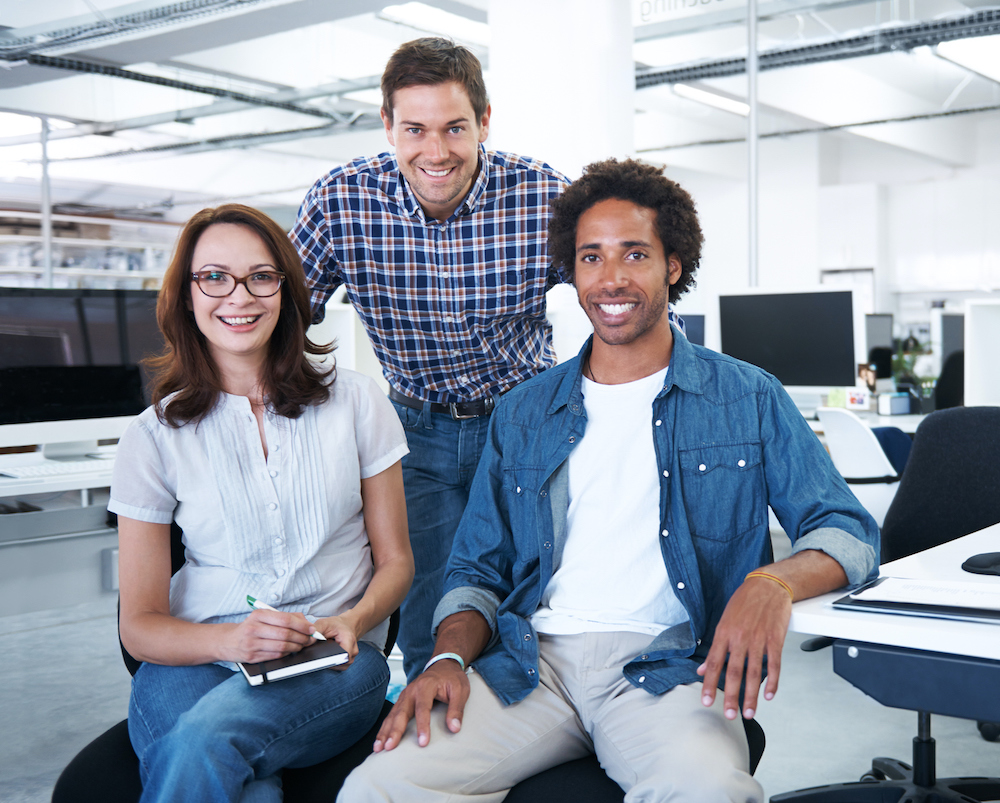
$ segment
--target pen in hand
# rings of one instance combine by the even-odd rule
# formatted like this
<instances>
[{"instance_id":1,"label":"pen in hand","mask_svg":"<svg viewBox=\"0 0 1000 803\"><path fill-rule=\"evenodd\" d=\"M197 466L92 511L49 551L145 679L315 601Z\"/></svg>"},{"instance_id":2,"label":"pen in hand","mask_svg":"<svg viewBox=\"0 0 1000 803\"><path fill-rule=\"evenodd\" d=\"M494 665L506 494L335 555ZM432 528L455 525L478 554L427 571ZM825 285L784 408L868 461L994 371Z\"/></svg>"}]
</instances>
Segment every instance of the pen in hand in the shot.
<instances>
[{"instance_id":1,"label":"pen in hand","mask_svg":"<svg viewBox=\"0 0 1000 803\"><path fill-rule=\"evenodd\" d=\"M246 599L251 608L277 611L277 609L249 595L247 595ZM318 631L314 629L311 635L314 638L319 640L326 641L326 637Z\"/></svg>"}]
</instances>

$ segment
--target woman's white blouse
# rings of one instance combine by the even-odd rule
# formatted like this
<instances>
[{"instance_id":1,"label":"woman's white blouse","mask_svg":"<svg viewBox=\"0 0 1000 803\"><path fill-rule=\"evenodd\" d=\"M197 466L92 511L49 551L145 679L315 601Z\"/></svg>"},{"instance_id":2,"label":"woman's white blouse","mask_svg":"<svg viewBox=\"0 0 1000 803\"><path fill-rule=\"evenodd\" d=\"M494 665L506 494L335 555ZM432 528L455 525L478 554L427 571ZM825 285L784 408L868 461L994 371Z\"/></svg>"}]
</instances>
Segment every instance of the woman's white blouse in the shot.
<instances>
[{"instance_id":1,"label":"woman's white blouse","mask_svg":"<svg viewBox=\"0 0 1000 803\"><path fill-rule=\"evenodd\" d=\"M362 511L361 482L392 466L408 452L404 433L394 409L372 379L352 371L339 369L327 402L308 407L297 420L264 412L264 430L269 456L264 456L257 421L246 397L223 395L214 409L201 422L174 428L160 422L150 407L131 424L119 442L108 509L122 516L151 523L177 522L184 532L186 563L171 579L170 602L172 615L191 622L237 622L249 615L248 594L281 610L300 611L313 618L339 614L358 603L374 572ZM362 637L379 646L385 645L387 621Z\"/></svg>"}]
</instances>

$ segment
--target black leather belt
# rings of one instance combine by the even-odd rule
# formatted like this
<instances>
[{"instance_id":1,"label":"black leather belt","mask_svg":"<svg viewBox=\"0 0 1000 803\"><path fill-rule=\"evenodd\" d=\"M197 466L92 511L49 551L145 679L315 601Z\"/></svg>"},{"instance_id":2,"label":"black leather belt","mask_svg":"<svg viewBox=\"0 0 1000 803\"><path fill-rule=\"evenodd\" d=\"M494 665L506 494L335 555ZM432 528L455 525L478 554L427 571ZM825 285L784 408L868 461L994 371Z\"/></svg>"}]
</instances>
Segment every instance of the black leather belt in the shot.
<instances>
[{"instance_id":1,"label":"black leather belt","mask_svg":"<svg viewBox=\"0 0 1000 803\"><path fill-rule=\"evenodd\" d=\"M497 397L486 397L488 398L473 401L453 403L430 403L431 412L442 413L449 415L455 420L462 420L475 418L488 415L492 412L495 406ZM422 410L425 403L402 394L391 386L389 392L389 398L398 403L413 409Z\"/></svg>"}]
</instances>

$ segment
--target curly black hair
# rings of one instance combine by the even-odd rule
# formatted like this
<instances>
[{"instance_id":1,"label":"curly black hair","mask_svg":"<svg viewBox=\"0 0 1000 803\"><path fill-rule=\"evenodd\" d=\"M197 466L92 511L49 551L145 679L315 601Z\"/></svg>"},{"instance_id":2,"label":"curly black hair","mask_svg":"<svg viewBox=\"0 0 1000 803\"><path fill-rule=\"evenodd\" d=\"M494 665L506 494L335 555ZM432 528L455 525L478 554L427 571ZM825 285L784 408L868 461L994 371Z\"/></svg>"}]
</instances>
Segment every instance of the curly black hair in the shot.
<instances>
[{"instance_id":1,"label":"curly black hair","mask_svg":"<svg viewBox=\"0 0 1000 803\"><path fill-rule=\"evenodd\" d=\"M630 159L620 161L613 158L586 166L582 176L551 203L552 215L548 230L548 247L555 266L571 281L574 276L577 222L582 214L599 202L611 199L624 200L655 211L658 232L666 257L676 253L683 269L678 281L669 287L669 300L672 304L695 285L694 274L699 265L703 238L693 199L683 188L663 175L662 169Z\"/></svg>"}]
</instances>

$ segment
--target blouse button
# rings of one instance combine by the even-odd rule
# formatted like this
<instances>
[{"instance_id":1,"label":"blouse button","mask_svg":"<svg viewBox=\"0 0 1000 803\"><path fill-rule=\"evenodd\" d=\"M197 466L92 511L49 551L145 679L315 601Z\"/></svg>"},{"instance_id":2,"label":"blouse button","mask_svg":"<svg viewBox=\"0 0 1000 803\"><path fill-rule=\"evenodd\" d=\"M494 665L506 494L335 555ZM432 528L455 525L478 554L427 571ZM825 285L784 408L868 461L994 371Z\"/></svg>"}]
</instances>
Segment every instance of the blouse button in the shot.
<instances>
[{"instance_id":1,"label":"blouse button","mask_svg":"<svg viewBox=\"0 0 1000 803\"><path fill-rule=\"evenodd\" d=\"M533 676L535 675L535 671L532 667L527 670L528 677Z\"/></svg>"},{"instance_id":2,"label":"blouse button","mask_svg":"<svg viewBox=\"0 0 1000 803\"><path fill-rule=\"evenodd\" d=\"M661 426L662 422L661 420L656 420L654 425L658 427Z\"/></svg>"},{"instance_id":3,"label":"blouse button","mask_svg":"<svg viewBox=\"0 0 1000 803\"><path fill-rule=\"evenodd\" d=\"M516 493L520 494L522 491L521 487L519 485L516 489Z\"/></svg>"},{"instance_id":4,"label":"blouse button","mask_svg":"<svg viewBox=\"0 0 1000 803\"><path fill-rule=\"evenodd\" d=\"M703 463L699 465L699 469L700 471L704 471L708 469L707 468L706 464L703 464Z\"/></svg>"},{"instance_id":5,"label":"blouse button","mask_svg":"<svg viewBox=\"0 0 1000 803\"><path fill-rule=\"evenodd\" d=\"M645 676L641 676L638 678L638 682L640 683L644 683L645 679L646 679Z\"/></svg>"},{"instance_id":6,"label":"blouse button","mask_svg":"<svg viewBox=\"0 0 1000 803\"><path fill-rule=\"evenodd\" d=\"M277 506L276 503L271 502L268 506L268 509L273 510L271 511L276 510Z\"/></svg>"},{"instance_id":7,"label":"blouse button","mask_svg":"<svg viewBox=\"0 0 1000 803\"><path fill-rule=\"evenodd\" d=\"M283 541L282 537L278 536L279 537L275 537L274 542L276 545L280 545L284 542Z\"/></svg>"},{"instance_id":8,"label":"blouse button","mask_svg":"<svg viewBox=\"0 0 1000 803\"><path fill-rule=\"evenodd\" d=\"M273 470L269 472L270 477L272 477L273 478L277 476L278 472L274 470Z\"/></svg>"},{"instance_id":9,"label":"blouse button","mask_svg":"<svg viewBox=\"0 0 1000 803\"><path fill-rule=\"evenodd\" d=\"M668 470L664 470L663 472L663 476L666 478L669 478L669 472Z\"/></svg>"},{"instance_id":10,"label":"blouse button","mask_svg":"<svg viewBox=\"0 0 1000 803\"><path fill-rule=\"evenodd\" d=\"M546 541L544 542L543 543L543 548L547 550L551 549L552 545L550 541Z\"/></svg>"},{"instance_id":11,"label":"blouse button","mask_svg":"<svg viewBox=\"0 0 1000 803\"><path fill-rule=\"evenodd\" d=\"M576 438L574 437L576 436L569 436L568 441L570 444L575 443Z\"/></svg>"},{"instance_id":12,"label":"blouse button","mask_svg":"<svg viewBox=\"0 0 1000 803\"><path fill-rule=\"evenodd\" d=\"M531 635L529 634L525 634L523 638L525 642L527 642L531 641Z\"/></svg>"},{"instance_id":13,"label":"blouse button","mask_svg":"<svg viewBox=\"0 0 1000 803\"><path fill-rule=\"evenodd\" d=\"M678 582L677 584L677 588L680 590L682 590L685 588L685 584L682 582Z\"/></svg>"},{"instance_id":14,"label":"blouse button","mask_svg":"<svg viewBox=\"0 0 1000 803\"><path fill-rule=\"evenodd\" d=\"M647 654L645 654L641 656L642 661L643 660L647 660L649 659L649 655Z\"/></svg>"},{"instance_id":15,"label":"blouse button","mask_svg":"<svg viewBox=\"0 0 1000 803\"><path fill-rule=\"evenodd\" d=\"M746 463L745 459L740 459L738 462L738 466L742 468L743 467L745 467Z\"/></svg>"},{"instance_id":16,"label":"blouse button","mask_svg":"<svg viewBox=\"0 0 1000 803\"><path fill-rule=\"evenodd\" d=\"M540 496L544 498L547 497L547 491L543 489L543 490L540 491Z\"/></svg>"},{"instance_id":17,"label":"blouse button","mask_svg":"<svg viewBox=\"0 0 1000 803\"><path fill-rule=\"evenodd\" d=\"M667 529L663 529L661 532L662 537L666 537L670 534L669 533Z\"/></svg>"}]
</instances>

